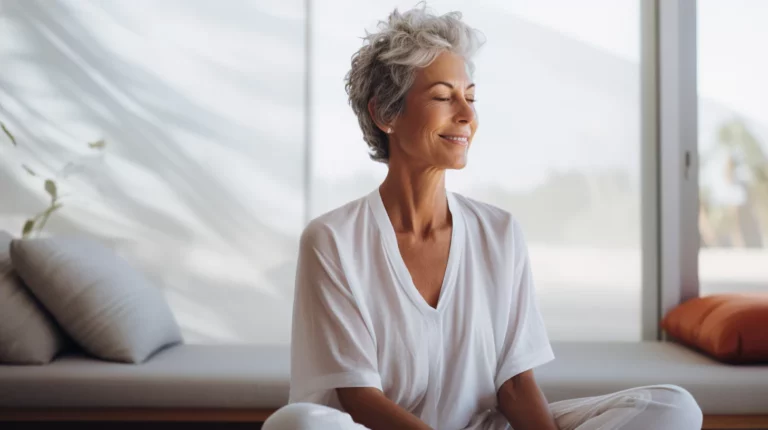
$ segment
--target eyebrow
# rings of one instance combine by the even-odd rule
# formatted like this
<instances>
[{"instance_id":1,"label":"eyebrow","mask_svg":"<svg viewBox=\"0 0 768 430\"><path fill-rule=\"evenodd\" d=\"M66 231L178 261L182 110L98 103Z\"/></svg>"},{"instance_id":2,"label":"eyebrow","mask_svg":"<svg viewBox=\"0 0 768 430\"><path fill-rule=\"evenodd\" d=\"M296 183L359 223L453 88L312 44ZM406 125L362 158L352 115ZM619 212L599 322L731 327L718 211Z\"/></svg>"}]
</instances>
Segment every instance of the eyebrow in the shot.
<instances>
[{"instance_id":1,"label":"eyebrow","mask_svg":"<svg viewBox=\"0 0 768 430\"><path fill-rule=\"evenodd\" d=\"M454 89L454 86L451 84L447 82L441 81L439 81L434 83L427 89L430 89L435 86L438 85L444 85L452 89ZM466 90L468 90L476 85L473 83L466 87Z\"/></svg>"}]
</instances>

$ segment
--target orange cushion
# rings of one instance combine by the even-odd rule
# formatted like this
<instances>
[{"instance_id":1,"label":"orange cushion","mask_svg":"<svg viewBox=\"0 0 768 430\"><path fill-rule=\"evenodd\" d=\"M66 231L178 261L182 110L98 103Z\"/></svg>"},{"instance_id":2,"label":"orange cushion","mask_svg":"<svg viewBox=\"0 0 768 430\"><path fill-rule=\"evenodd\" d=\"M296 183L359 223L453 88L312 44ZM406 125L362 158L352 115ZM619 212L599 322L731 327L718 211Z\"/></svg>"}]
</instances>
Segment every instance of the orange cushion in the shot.
<instances>
[{"instance_id":1,"label":"orange cushion","mask_svg":"<svg viewBox=\"0 0 768 430\"><path fill-rule=\"evenodd\" d=\"M703 352L723 362L734 364L757 363L768 362L768 293L755 293L743 294L729 293L702 297L688 300L670 311L663 319L661 326L668 334L680 342Z\"/></svg>"}]
</instances>

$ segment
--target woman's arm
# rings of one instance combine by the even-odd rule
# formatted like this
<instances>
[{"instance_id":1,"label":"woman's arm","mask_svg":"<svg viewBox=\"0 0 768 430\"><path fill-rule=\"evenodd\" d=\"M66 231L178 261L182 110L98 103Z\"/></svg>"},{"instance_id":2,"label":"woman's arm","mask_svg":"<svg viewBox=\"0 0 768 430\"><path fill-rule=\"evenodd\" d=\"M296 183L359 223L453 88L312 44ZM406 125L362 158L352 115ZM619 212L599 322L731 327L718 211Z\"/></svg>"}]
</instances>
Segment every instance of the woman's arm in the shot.
<instances>
[{"instance_id":1,"label":"woman's arm","mask_svg":"<svg viewBox=\"0 0 768 430\"><path fill-rule=\"evenodd\" d=\"M502 385L497 394L499 409L515 430L559 430L549 407L548 402L535 381L532 370L528 370L509 379Z\"/></svg>"},{"instance_id":2,"label":"woman's arm","mask_svg":"<svg viewBox=\"0 0 768 430\"><path fill-rule=\"evenodd\" d=\"M339 401L346 412L350 414L354 421L365 426L371 430L386 429L423 430L433 430L415 416L387 398L379 389L367 387L353 388L336 388Z\"/></svg>"}]
</instances>

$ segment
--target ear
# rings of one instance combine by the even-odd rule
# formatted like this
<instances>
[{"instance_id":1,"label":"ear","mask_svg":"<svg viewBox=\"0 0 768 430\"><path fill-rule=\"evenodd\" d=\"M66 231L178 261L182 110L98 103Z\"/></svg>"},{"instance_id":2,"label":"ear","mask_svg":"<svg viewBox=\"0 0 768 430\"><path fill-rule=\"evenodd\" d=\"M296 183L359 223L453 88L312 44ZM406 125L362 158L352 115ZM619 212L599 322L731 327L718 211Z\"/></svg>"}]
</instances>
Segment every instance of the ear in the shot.
<instances>
[{"instance_id":1,"label":"ear","mask_svg":"<svg viewBox=\"0 0 768 430\"><path fill-rule=\"evenodd\" d=\"M376 118L374 114L376 101L373 97L367 104L369 114L378 128L384 132L389 134L392 129L392 125L378 122L375 118Z\"/></svg>"}]
</instances>

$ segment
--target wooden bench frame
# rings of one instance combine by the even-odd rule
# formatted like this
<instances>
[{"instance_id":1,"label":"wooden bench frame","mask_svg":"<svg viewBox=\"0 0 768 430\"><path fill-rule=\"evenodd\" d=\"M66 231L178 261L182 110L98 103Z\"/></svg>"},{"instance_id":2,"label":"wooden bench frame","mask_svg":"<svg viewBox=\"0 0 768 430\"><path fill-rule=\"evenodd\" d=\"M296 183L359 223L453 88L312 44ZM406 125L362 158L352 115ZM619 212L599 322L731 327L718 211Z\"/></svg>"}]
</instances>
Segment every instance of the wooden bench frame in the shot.
<instances>
[{"instance_id":1,"label":"wooden bench frame","mask_svg":"<svg viewBox=\"0 0 768 430\"><path fill-rule=\"evenodd\" d=\"M118 421L153 422L162 421L171 422L175 421L192 422L263 422L276 410L272 409L223 409L161 408L0 408L0 421ZM768 429L768 415L705 415L703 429L711 430L720 429Z\"/></svg>"}]
</instances>

